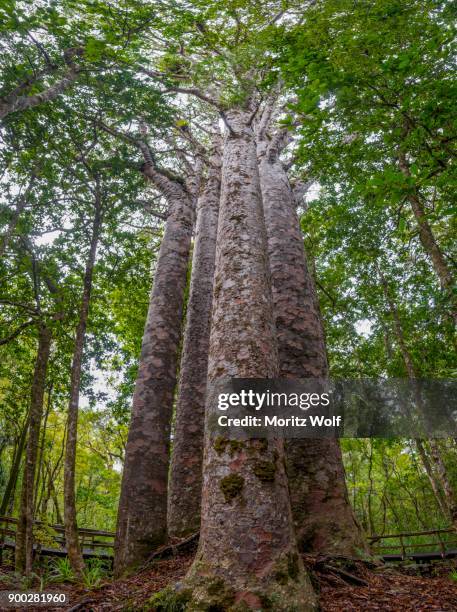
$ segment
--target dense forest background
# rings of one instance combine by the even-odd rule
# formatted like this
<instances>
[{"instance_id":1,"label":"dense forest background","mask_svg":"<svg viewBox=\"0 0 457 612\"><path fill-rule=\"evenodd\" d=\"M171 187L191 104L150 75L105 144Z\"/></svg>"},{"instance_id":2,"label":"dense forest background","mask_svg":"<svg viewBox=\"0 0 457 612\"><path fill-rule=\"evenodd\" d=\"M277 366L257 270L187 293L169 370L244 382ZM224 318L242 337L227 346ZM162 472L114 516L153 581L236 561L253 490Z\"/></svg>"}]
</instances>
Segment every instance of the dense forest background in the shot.
<instances>
[{"instance_id":1,"label":"dense forest background","mask_svg":"<svg viewBox=\"0 0 457 612\"><path fill-rule=\"evenodd\" d=\"M115 531L132 402L146 317L171 200L163 181L180 188L207 162L216 136L232 129L226 113L254 92L262 106L275 94L275 123L285 139L279 154L297 198L297 210L309 267L316 284L332 378L455 378L457 371L455 347L456 157L455 3L436 0L319 0L315 2L173 1L5 0L0 7L0 62L2 78L0 94L0 515L19 516L26 503L34 516L47 524L64 523L74 505L77 525ZM457 448L455 440L347 439L341 441L349 498L360 523L367 534L383 534L457 525ZM28 501L24 486L27 442L33 429L35 437L34 471ZM185 297L188 301L192 267L189 261ZM33 405L43 405L33 426Z\"/></svg>"}]
</instances>

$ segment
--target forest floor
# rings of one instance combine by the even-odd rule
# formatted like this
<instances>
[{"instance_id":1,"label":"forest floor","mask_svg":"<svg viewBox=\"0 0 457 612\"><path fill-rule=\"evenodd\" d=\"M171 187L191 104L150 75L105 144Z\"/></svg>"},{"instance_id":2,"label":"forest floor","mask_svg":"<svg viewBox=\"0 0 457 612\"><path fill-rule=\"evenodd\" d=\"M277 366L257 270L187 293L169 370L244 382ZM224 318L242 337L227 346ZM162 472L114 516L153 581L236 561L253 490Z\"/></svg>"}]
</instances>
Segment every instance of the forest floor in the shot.
<instances>
[{"instance_id":1,"label":"forest floor","mask_svg":"<svg viewBox=\"0 0 457 612\"><path fill-rule=\"evenodd\" d=\"M319 599L322 612L383 611L391 612L404 611L457 611L457 582L450 577L455 568L455 563L437 563L432 566L411 566L399 567L383 565L376 566L362 562L318 558L305 554L304 561L310 572L315 589L319 592ZM91 590L72 584L53 584L46 587L45 592L66 592L70 602L66 607L46 608L49 612L59 611L76 612L112 612L119 611L140 612L154 609L148 602L152 595L167 586L181 581L193 559L194 551L186 551L169 558L155 560L139 573L126 579L106 582ZM33 612L43 612L44 607L16 608ZM7 572L7 568L0 568L0 580ZM0 592L6 587L0 581ZM10 584L8 590L15 589Z\"/></svg>"}]
</instances>

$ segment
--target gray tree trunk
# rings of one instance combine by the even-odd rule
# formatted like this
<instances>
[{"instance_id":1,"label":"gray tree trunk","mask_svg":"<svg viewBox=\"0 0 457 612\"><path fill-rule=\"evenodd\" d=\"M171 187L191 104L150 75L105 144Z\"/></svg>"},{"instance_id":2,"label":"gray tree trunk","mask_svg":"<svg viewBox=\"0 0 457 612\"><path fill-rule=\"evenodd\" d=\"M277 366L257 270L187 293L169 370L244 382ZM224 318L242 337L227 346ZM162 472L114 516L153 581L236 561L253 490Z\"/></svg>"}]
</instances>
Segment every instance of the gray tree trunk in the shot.
<instances>
[{"instance_id":1,"label":"gray tree trunk","mask_svg":"<svg viewBox=\"0 0 457 612\"><path fill-rule=\"evenodd\" d=\"M282 441L249 440L236 444L210 437L207 421L218 408L208 389L203 478L202 515L199 549L195 560L185 580L193 595L188 610L226 609L235 603L244 609L265 609L269 606L278 611L316 609L313 591L298 554L291 515ZM251 125L252 108L227 112L226 119L231 127L224 140L221 200L218 229L208 373L210 383L224 377L267 378L277 376L277 356L265 232L254 137Z\"/></svg>"},{"instance_id":2,"label":"gray tree trunk","mask_svg":"<svg viewBox=\"0 0 457 612\"><path fill-rule=\"evenodd\" d=\"M97 183L94 208L95 206L90 246L85 268L82 297L76 334L71 372L70 391L70 399L68 408L67 429L64 464L64 515L65 537L67 552L72 569L75 574L80 576L84 568L84 562L79 542L76 515L75 484L75 473L77 438L79 403L82 363L91 296L94 268L98 243L100 235L102 221L101 216L101 199L100 188Z\"/></svg>"},{"instance_id":3,"label":"gray tree trunk","mask_svg":"<svg viewBox=\"0 0 457 612\"><path fill-rule=\"evenodd\" d=\"M416 445L419 444L418 449L426 471L429 476L429 471L432 465L433 482L429 477L433 490L438 501L435 485L438 481L441 485L448 514L456 531L457 529L457 494L450 480L446 467L442 458L441 451L436 440L431 439L428 443L431 451L431 463L424 462L425 454L421 452L421 446L424 442L416 439ZM379 271L385 297L393 322L397 342L409 379L414 384L415 379L419 378L419 373L414 363L405 338L399 312L396 304L390 292L388 283L381 271ZM415 403L420 411L425 415L425 408L423 405L420 389L416 388L415 393Z\"/></svg>"},{"instance_id":4,"label":"gray tree trunk","mask_svg":"<svg viewBox=\"0 0 457 612\"><path fill-rule=\"evenodd\" d=\"M180 376L176 409L176 421L168 496L168 535L176 537L182 537L198 530L200 523L205 396L206 392L213 284L217 227L220 195L221 165L220 146L220 136L216 136L213 143L213 152L209 161L209 170L205 185L197 204L197 216L189 300L187 306L187 317L181 361Z\"/></svg>"},{"instance_id":5,"label":"gray tree trunk","mask_svg":"<svg viewBox=\"0 0 457 612\"><path fill-rule=\"evenodd\" d=\"M435 474L431 463L424 446L424 441L420 439L415 439L415 444L417 449L434 495L438 505L445 518L449 517L450 513L441 489L440 484Z\"/></svg>"},{"instance_id":6,"label":"gray tree trunk","mask_svg":"<svg viewBox=\"0 0 457 612\"><path fill-rule=\"evenodd\" d=\"M40 429L43 412L43 405L45 390L46 377L51 345L51 330L42 323L39 327L37 355L31 393L31 398L26 456L21 494L21 501L19 519L17 527L15 555L15 571L30 575L32 570L33 552L34 488Z\"/></svg>"},{"instance_id":7,"label":"gray tree trunk","mask_svg":"<svg viewBox=\"0 0 457 612\"><path fill-rule=\"evenodd\" d=\"M418 191L414 190L415 191L407 196L409 202L419 231L419 238L424 250L430 258L433 268L439 280L442 289L449 293L450 307L450 314L454 322L457 323L457 301L454 293L455 279L442 251L436 240L433 230L427 218L426 212ZM400 152L398 156L398 160L399 168L405 177L410 178L411 174L408 162L404 153Z\"/></svg>"},{"instance_id":8,"label":"gray tree trunk","mask_svg":"<svg viewBox=\"0 0 457 612\"><path fill-rule=\"evenodd\" d=\"M257 131L257 147L260 179L268 241L268 248L279 358L279 376L285 378L328 378L328 369L323 328L313 279L308 268L293 193L279 156L282 148L287 142L288 132L284 130L269 130L268 123L260 121ZM296 439L287 441L286 452L291 503L298 543L300 550L334 554L354 555L368 549L348 498L343 463L338 441L331 439Z\"/></svg>"},{"instance_id":9,"label":"gray tree trunk","mask_svg":"<svg viewBox=\"0 0 457 612\"><path fill-rule=\"evenodd\" d=\"M29 423L29 412L25 419L15 450L12 464L0 507L0 516L5 516L10 505L10 501L14 495L16 484L18 480L22 458L26 442Z\"/></svg>"},{"instance_id":10,"label":"gray tree trunk","mask_svg":"<svg viewBox=\"0 0 457 612\"><path fill-rule=\"evenodd\" d=\"M195 195L178 182L171 180L156 170L153 164L149 162L143 171L166 198L170 207L156 268L145 327L132 407L132 415L127 444L118 513L114 566L115 575L119 576L132 570L146 560L154 549L165 541L167 530L167 489L169 462L170 431L174 389L176 384L178 350L181 337L183 306L191 241L195 212Z\"/></svg>"}]
</instances>

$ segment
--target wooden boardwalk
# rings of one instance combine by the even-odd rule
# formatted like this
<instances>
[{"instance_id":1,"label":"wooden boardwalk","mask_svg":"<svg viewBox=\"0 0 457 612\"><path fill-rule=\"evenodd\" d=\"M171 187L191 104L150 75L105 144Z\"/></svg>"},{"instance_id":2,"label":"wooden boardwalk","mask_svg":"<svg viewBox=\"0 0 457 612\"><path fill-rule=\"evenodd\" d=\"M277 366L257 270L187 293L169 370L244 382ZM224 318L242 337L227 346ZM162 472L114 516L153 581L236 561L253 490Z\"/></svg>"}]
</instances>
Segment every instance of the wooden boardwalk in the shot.
<instances>
[{"instance_id":1,"label":"wooden boardwalk","mask_svg":"<svg viewBox=\"0 0 457 612\"><path fill-rule=\"evenodd\" d=\"M373 535L368 538L372 552L387 562L409 560L420 563L436 560L453 558L457 558L457 534L453 528L446 528L424 531L394 534ZM113 556L115 533L106 531L84 528L79 528L80 543L84 558L97 558L112 560ZM46 541L41 543L37 541L34 545L35 554L46 556L65 557L67 553L65 546L64 527L60 525L46 525L39 521L35 521L35 525L47 534ZM11 517L0 517L0 554L3 549L15 550L15 539L18 520Z\"/></svg>"},{"instance_id":2,"label":"wooden boardwalk","mask_svg":"<svg viewBox=\"0 0 457 612\"><path fill-rule=\"evenodd\" d=\"M386 562L409 560L420 563L435 560L454 558L457 557L457 532L451 527L447 528L395 534L377 535L370 536L369 540L372 551L379 556Z\"/></svg>"},{"instance_id":3,"label":"wooden boardwalk","mask_svg":"<svg viewBox=\"0 0 457 612\"><path fill-rule=\"evenodd\" d=\"M80 543L84 558L97 558L109 560L113 559L113 554L115 533L106 531L84 528L78 529ZM38 541L34 543L34 553L43 556L66 557L64 529L63 525L47 525L40 521L35 521L34 524L40 531L46 532L46 541L42 542ZM6 549L15 550L15 543L16 531L18 520L11 517L0 517L0 551Z\"/></svg>"}]
</instances>

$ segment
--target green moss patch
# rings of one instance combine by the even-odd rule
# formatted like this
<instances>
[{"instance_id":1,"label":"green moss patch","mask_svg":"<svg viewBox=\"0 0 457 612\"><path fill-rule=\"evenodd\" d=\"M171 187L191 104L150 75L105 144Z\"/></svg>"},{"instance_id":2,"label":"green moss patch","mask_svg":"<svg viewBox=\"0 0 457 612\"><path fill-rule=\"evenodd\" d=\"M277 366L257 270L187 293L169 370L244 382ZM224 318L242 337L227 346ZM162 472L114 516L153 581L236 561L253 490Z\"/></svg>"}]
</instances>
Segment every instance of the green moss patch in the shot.
<instances>
[{"instance_id":1,"label":"green moss patch","mask_svg":"<svg viewBox=\"0 0 457 612\"><path fill-rule=\"evenodd\" d=\"M192 590L192 598L185 611L192 612L225 612L232 611L232 607L235 601L235 593L233 589L227 585L223 578L218 576L195 576L189 583Z\"/></svg>"},{"instance_id":2,"label":"green moss patch","mask_svg":"<svg viewBox=\"0 0 457 612\"><path fill-rule=\"evenodd\" d=\"M167 588L153 595L143 609L145 611L150 610L156 612L185 612L188 604L192 598L192 594L190 590L174 591L172 588L168 587Z\"/></svg>"},{"instance_id":3,"label":"green moss patch","mask_svg":"<svg viewBox=\"0 0 457 612\"><path fill-rule=\"evenodd\" d=\"M216 451L219 455L223 454L227 449L232 457L236 452L241 451L244 447L243 442L238 440L229 440L220 436L214 440L213 446Z\"/></svg>"},{"instance_id":4,"label":"green moss patch","mask_svg":"<svg viewBox=\"0 0 457 612\"><path fill-rule=\"evenodd\" d=\"M284 556L277 562L276 567L274 574L274 578L279 584L284 585L290 580L294 581L298 578L300 570L299 563L299 558L297 553L291 552Z\"/></svg>"},{"instance_id":5,"label":"green moss patch","mask_svg":"<svg viewBox=\"0 0 457 612\"><path fill-rule=\"evenodd\" d=\"M236 497L241 494L244 484L244 478L240 475L235 473L227 476L221 479L220 484L220 488L225 498L225 501L228 503Z\"/></svg>"},{"instance_id":6,"label":"green moss patch","mask_svg":"<svg viewBox=\"0 0 457 612\"><path fill-rule=\"evenodd\" d=\"M256 476L263 482L269 482L274 481L276 470L276 463L269 461L257 461L254 465L253 471Z\"/></svg>"}]
</instances>

